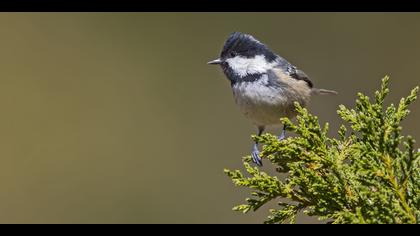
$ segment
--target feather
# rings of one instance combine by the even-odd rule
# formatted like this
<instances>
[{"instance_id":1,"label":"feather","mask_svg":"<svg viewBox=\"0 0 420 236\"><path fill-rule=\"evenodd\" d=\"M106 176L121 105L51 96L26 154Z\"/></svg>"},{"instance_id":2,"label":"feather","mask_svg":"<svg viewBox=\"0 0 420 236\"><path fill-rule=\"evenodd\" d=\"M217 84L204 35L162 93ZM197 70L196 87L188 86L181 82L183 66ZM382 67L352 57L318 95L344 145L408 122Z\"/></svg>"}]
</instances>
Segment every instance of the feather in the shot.
<instances>
[{"instance_id":1,"label":"feather","mask_svg":"<svg viewBox=\"0 0 420 236\"><path fill-rule=\"evenodd\" d=\"M306 82L310 88L313 88L313 84L312 82L306 74L302 70L295 68L294 67L291 71L290 76L295 79L298 80L302 80Z\"/></svg>"},{"instance_id":2,"label":"feather","mask_svg":"<svg viewBox=\"0 0 420 236\"><path fill-rule=\"evenodd\" d=\"M311 93L311 94L320 95L336 95L339 93L337 92L332 90L320 89L316 88L312 88Z\"/></svg>"}]
</instances>

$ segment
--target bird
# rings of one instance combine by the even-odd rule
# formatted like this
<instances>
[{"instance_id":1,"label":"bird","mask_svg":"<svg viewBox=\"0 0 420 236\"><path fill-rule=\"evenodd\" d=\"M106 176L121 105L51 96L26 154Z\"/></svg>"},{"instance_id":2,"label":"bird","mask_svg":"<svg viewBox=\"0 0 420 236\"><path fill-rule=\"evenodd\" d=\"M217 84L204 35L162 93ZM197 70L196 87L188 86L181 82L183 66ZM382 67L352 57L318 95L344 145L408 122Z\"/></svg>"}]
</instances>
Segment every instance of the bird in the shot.
<instances>
[{"instance_id":1,"label":"bird","mask_svg":"<svg viewBox=\"0 0 420 236\"><path fill-rule=\"evenodd\" d=\"M281 128L282 123L280 118L285 117L290 119L294 118L297 114L294 103L297 102L303 107L307 105L312 95L334 95L338 92L331 90L315 88L313 83L307 74L274 52L265 44L261 42L251 35L246 33L236 32L232 32L228 37L218 58L207 63L211 65L219 65L222 69L224 74L230 82L231 87L234 99L239 109L257 128L257 136L261 136L267 127ZM251 152L252 161L258 166L262 166L262 161L258 147L258 141L254 141ZM285 139L287 126L283 125L281 133L278 137L279 141Z\"/></svg>"}]
</instances>

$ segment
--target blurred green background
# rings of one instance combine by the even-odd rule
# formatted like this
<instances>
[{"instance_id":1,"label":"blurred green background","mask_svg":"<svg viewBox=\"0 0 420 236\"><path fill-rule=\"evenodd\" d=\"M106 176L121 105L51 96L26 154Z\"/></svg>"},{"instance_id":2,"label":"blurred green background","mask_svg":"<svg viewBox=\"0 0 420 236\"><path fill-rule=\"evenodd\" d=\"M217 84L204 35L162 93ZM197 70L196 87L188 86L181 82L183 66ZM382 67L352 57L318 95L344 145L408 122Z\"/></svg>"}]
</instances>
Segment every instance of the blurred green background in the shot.
<instances>
[{"instance_id":1,"label":"blurred green background","mask_svg":"<svg viewBox=\"0 0 420 236\"><path fill-rule=\"evenodd\" d=\"M0 223L261 223L267 214L267 206L258 212L244 215L231 211L232 206L243 201L248 193L235 187L223 172L224 168L242 168L241 157L249 153L251 146L250 136L256 129L242 116L233 101L229 84L219 68L207 65L206 62L217 57L226 38L233 30L250 33L306 72L318 87L337 90L340 94L335 97L314 97L308 108L324 122L330 121L332 136L341 122L335 112L339 104L353 106L356 92L371 93L379 87L380 79L388 73L391 77L391 94L387 101L395 103L420 81L420 13L144 13L0 13ZM405 133L420 139L420 102L411 107L412 113L404 122ZM313 219L301 218L300 222L314 223ZM263 169L271 171L267 165Z\"/></svg>"}]
</instances>

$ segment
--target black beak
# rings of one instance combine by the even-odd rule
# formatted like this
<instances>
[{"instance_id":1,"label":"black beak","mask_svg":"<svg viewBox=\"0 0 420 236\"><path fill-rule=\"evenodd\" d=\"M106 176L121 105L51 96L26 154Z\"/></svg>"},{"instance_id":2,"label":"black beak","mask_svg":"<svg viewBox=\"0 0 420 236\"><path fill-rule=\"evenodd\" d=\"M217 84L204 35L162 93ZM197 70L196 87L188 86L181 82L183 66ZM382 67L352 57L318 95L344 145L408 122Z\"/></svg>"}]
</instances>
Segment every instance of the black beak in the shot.
<instances>
[{"instance_id":1,"label":"black beak","mask_svg":"<svg viewBox=\"0 0 420 236\"><path fill-rule=\"evenodd\" d=\"M215 65L223 63L221 62L223 61L219 58L216 59L208 62L207 64L211 65Z\"/></svg>"}]
</instances>

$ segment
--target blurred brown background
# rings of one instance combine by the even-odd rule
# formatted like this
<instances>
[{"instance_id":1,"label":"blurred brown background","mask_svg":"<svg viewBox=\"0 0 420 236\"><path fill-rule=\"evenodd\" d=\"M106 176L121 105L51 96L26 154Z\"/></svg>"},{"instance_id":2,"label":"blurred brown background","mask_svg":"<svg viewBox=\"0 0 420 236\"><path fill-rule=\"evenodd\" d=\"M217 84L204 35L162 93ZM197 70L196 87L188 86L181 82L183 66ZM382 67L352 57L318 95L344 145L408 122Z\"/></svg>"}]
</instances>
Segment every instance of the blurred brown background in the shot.
<instances>
[{"instance_id":1,"label":"blurred brown background","mask_svg":"<svg viewBox=\"0 0 420 236\"><path fill-rule=\"evenodd\" d=\"M233 30L250 33L306 72L318 87L337 90L341 93L336 97L315 97L309 107L323 122L330 121L332 136L340 123L336 110L339 104L353 106L356 92L360 91L370 94L379 87L380 79L388 73L391 77L391 94L387 101L395 103L413 87L420 84L420 14L416 13L198 13L0 13L0 223L261 223L267 214L267 206L258 212L245 215L230 211L235 204L242 203L248 193L233 186L223 172L224 168L242 168L241 157L249 153L251 146L250 135L256 130L240 113L234 104L229 84L218 67L207 66L206 62L217 57L225 39ZM420 140L420 102L411 107L412 112L404 123L405 131ZM299 222L317 222L303 217Z\"/></svg>"}]
</instances>

